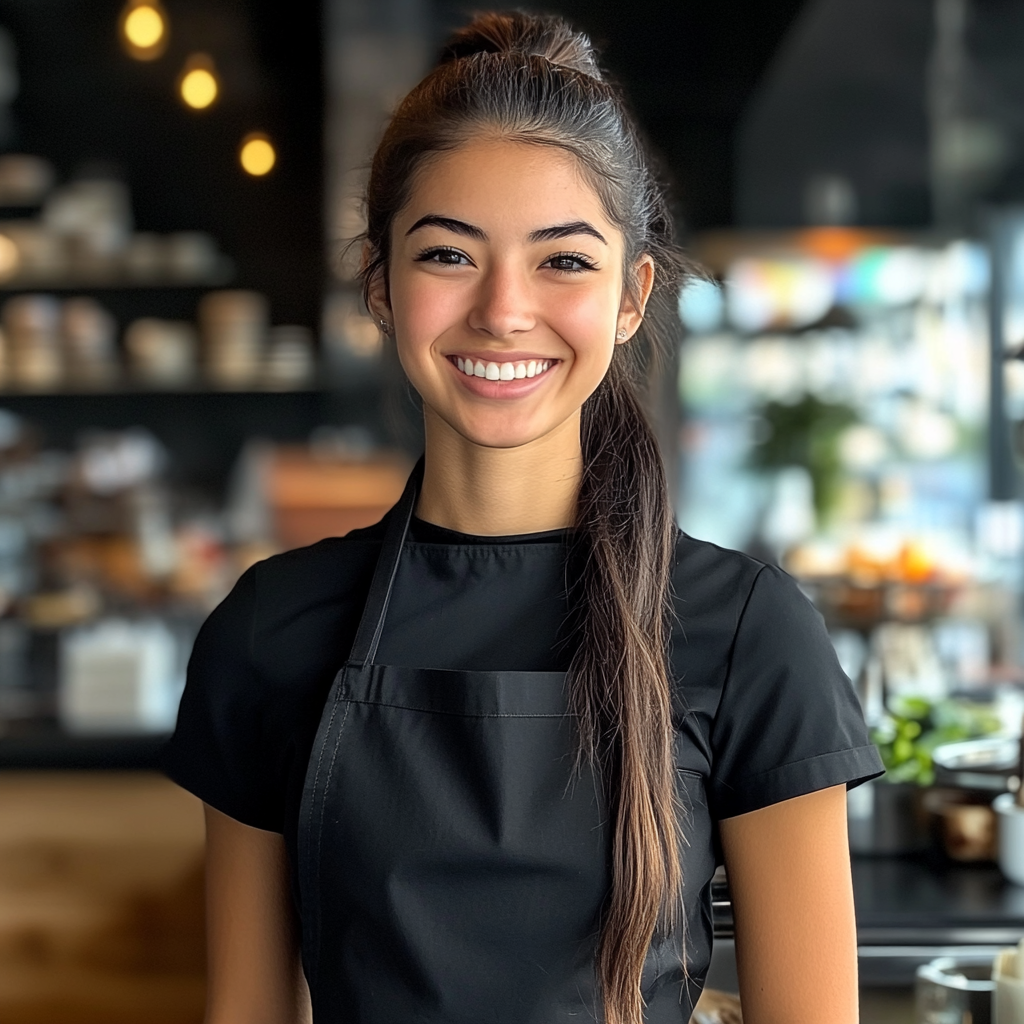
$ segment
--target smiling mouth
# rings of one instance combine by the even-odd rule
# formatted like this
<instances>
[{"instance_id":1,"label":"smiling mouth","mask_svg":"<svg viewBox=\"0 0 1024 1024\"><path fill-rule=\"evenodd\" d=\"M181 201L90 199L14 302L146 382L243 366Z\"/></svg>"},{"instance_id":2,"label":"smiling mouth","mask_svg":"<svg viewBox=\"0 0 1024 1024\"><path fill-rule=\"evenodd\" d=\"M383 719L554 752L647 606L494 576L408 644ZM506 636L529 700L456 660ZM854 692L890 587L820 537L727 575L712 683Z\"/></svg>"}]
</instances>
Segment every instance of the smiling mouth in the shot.
<instances>
[{"instance_id":1,"label":"smiling mouth","mask_svg":"<svg viewBox=\"0 0 1024 1024\"><path fill-rule=\"evenodd\" d=\"M490 381L503 382L537 377L546 372L561 360L554 359L497 362L468 359L457 356L449 356L448 359L463 373L467 376L483 378Z\"/></svg>"}]
</instances>

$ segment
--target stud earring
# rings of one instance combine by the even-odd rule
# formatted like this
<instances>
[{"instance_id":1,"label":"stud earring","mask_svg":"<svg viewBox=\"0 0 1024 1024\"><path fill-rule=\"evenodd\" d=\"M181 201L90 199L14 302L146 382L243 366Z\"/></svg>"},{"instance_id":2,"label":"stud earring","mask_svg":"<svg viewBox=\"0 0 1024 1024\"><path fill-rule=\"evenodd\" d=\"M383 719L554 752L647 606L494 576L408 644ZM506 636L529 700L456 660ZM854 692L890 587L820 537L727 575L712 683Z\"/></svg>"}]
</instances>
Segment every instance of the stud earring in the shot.
<instances>
[{"instance_id":1,"label":"stud earring","mask_svg":"<svg viewBox=\"0 0 1024 1024\"><path fill-rule=\"evenodd\" d=\"M627 337L627 331L624 329L619 329L617 332L616 337L621 340L625 340Z\"/></svg>"},{"instance_id":2,"label":"stud earring","mask_svg":"<svg viewBox=\"0 0 1024 1024\"><path fill-rule=\"evenodd\" d=\"M387 320L383 319L379 319L379 325L384 334L390 335L391 331L391 325Z\"/></svg>"}]
</instances>

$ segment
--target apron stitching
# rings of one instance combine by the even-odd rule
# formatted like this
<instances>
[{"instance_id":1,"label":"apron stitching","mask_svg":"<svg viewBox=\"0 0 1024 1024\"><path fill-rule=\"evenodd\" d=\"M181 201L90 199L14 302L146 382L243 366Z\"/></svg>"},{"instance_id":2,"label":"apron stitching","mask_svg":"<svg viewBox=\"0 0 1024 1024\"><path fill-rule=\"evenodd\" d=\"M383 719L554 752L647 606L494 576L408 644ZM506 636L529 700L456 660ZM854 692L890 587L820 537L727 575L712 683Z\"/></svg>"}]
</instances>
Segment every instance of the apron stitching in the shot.
<instances>
[{"instance_id":1,"label":"apron stitching","mask_svg":"<svg viewBox=\"0 0 1024 1024\"><path fill-rule=\"evenodd\" d=\"M322 859L321 855L322 847L323 820L325 811L326 795L325 791L317 799L317 791L319 787L324 750L321 750L314 779L314 799L319 801L319 819L317 827L317 887L320 883ZM316 936L311 958L314 972L319 974L320 918L319 906L315 908L314 915ZM330 735L337 712L337 702L335 702L328 726L328 735ZM351 704L346 704L346 711L339 730L339 737L347 719ZM335 759L337 752L337 743L335 743L328 776L333 769Z\"/></svg>"},{"instance_id":2,"label":"apron stitching","mask_svg":"<svg viewBox=\"0 0 1024 1024\"><path fill-rule=\"evenodd\" d=\"M357 703L362 705L374 707L384 707L401 710L405 710L427 714L445 715L454 717L487 719L492 718L552 719L574 717L568 713L522 714L518 713L472 713L457 711L448 711L417 707L395 703L349 698L348 703L353 704Z\"/></svg>"},{"instance_id":3,"label":"apron stitching","mask_svg":"<svg viewBox=\"0 0 1024 1024\"><path fill-rule=\"evenodd\" d=\"M352 703L346 700L346 709L336 737L335 737L331 760L327 775L328 779L332 777L340 740ZM320 856L322 849L322 837L323 821L325 812L326 798L321 801L318 827L317 846L318 863L323 863ZM336 707L332 713L332 723L336 713ZM319 775L319 764L318 766L318 777ZM326 793L326 782L325 784L325 795Z\"/></svg>"}]
</instances>

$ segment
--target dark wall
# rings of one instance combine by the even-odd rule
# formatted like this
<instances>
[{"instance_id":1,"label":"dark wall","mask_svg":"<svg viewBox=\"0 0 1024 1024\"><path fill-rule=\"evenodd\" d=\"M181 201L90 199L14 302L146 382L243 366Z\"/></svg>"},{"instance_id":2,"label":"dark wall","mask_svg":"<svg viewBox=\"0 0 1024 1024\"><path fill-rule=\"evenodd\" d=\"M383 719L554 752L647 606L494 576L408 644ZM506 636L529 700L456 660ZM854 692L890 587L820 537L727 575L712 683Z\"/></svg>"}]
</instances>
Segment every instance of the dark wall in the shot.
<instances>
[{"instance_id":1,"label":"dark wall","mask_svg":"<svg viewBox=\"0 0 1024 1024\"><path fill-rule=\"evenodd\" d=\"M548 0L542 3L508 4L561 14L589 33L603 51L605 65L622 84L654 149L662 155L673 185L681 222L689 231L728 225L734 221L734 133L744 109L768 63L793 19L804 5L804 0L609 0ZM442 25L447 28L467 20L469 11L507 5L461 3L456 0L439 0Z\"/></svg>"},{"instance_id":2,"label":"dark wall","mask_svg":"<svg viewBox=\"0 0 1024 1024\"><path fill-rule=\"evenodd\" d=\"M237 266L236 283L265 291L271 298L274 321L315 324L319 316L322 275L322 87L319 3L273 3L269 0L166 0L171 22L170 46L161 58L148 64L132 60L122 51L116 32L122 0L0 0L0 23L12 33L17 48L21 87L14 105L15 136L7 148L37 153L53 159L63 179L93 160L118 165L132 189L137 227L157 231L201 229L212 233ZM223 87L217 103L205 112L190 111L178 99L174 86L187 54L202 50L214 56ZM267 178L252 178L241 171L236 157L240 139L253 129L268 132L278 148L279 163Z\"/></svg>"}]
</instances>

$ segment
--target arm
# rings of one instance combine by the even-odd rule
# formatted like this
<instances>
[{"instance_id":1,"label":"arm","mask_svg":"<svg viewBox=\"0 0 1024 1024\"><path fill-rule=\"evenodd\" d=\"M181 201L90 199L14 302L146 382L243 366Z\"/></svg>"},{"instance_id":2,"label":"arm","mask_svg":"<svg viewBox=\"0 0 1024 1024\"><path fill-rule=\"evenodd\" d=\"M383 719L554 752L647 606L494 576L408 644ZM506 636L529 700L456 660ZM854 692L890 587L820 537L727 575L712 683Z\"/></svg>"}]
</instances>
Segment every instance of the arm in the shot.
<instances>
[{"instance_id":1,"label":"arm","mask_svg":"<svg viewBox=\"0 0 1024 1024\"><path fill-rule=\"evenodd\" d=\"M856 929L846 822L845 786L839 785L721 821L720 828L733 902L741 1001L745 1024L857 1024L858 1008Z\"/></svg>"},{"instance_id":2,"label":"arm","mask_svg":"<svg viewBox=\"0 0 1024 1024\"><path fill-rule=\"evenodd\" d=\"M283 836L248 826L204 804L207 836L206 885L208 957L208 986L206 1024L307 1024L311 1019L308 991L301 970L295 924L288 888L287 864Z\"/></svg>"}]
</instances>

